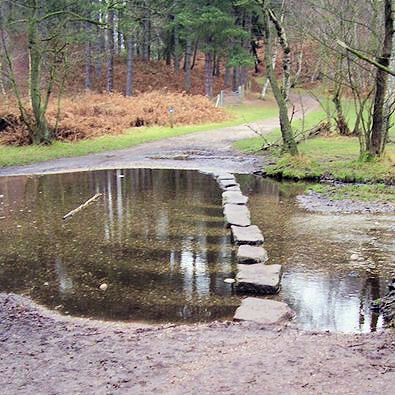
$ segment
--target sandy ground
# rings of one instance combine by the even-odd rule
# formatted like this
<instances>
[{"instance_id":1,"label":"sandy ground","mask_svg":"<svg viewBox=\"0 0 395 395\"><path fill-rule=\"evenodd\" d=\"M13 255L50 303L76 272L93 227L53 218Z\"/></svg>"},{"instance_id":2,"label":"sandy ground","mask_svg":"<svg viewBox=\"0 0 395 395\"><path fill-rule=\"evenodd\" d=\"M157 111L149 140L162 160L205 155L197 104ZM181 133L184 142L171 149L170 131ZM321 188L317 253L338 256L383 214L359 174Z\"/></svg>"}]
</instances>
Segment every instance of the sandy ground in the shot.
<instances>
[{"instance_id":1,"label":"sandy ground","mask_svg":"<svg viewBox=\"0 0 395 395\"><path fill-rule=\"evenodd\" d=\"M251 394L393 394L395 386L395 334L391 332L363 335L351 335L303 332L292 326L260 327L254 324L218 323L184 326L152 326L134 323L127 324L109 323L64 317L37 306L22 296L0 294L0 394L149 394L153 393L176 394L236 394L242 391ZM231 147L232 141L254 135L249 128L242 126L191 135L143 145L132 149L77 158L63 159L33 165L0 170L0 176L30 174L38 174L106 168L154 167L208 170L221 168L226 171L249 172L260 169L261 163L257 158L241 155L235 157ZM265 132L277 126L277 120L270 120L254 126ZM311 109L316 105L307 98L303 107ZM181 155L185 160L176 160ZM301 116L300 108L296 116Z\"/></svg>"}]
</instances>

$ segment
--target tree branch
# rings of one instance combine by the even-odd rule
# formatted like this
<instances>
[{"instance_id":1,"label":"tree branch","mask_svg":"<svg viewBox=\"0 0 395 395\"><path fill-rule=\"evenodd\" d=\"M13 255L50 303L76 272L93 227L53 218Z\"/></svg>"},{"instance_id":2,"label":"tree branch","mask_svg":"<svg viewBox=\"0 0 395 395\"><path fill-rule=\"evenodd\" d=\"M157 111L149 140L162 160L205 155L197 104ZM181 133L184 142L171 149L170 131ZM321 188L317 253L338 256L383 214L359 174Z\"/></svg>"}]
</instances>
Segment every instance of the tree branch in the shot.
<instances>
[{"instance_id":1,"label":"tree branch","mask_svg":"<svg viewBox=\"0 0 395 395\"><path fill-rule=\"evenodd\" d=\"M345 43L340 40L336 40L337 44L341 47L350 52L359 58L371 64L380 69L393 76L395 76L395 70L392 70L373 59L354 49L350 47Z\"/></svg>"}]
</instances>

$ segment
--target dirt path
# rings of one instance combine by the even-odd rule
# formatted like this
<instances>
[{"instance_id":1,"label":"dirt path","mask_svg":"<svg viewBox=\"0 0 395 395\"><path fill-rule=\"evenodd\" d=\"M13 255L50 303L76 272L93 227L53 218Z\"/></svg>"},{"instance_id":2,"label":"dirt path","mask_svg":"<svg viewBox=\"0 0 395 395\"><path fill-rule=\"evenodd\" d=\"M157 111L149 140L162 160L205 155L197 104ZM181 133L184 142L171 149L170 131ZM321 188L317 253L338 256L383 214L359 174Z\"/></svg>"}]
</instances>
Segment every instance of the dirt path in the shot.
<instances>
[{"instance_id":1,"label":"dirt path","mask_svg":"<svg viewBox=\"0 0 395 395\"><path fill-rule=\"evenodd\" d=\"M77 171L99 169L147 167L145 168L174 168L210 171L214 169L222 169L233 172L246 173L261 169L262 164L261 159L249 155L237 154L232 148L233 142L242 139L257 136L247 125L239 125L206 132L196 133L140 145L132 148L117 151L94 154L82 157L58 159L31 165L5 168L0 170L0 176L55 173L69 171ZM318 108L316 101L310 97L299 98L294 97L295 107L294 119L302 118L303 114ZM278 127L279 123L277 118L250 124L251 127L265 134Z\"/></svg>"},{"instance_id":2,"label":"dirt path","mask_svg":"<svg viewBox=\"0 0 395 395\"><path fill-rule=\"evenodd\" d=\"M150 327L137 328L135 324L111 324L60 317L38 308L22 297L0 295L0 393L5 394L157 394L236 394L242 391L249 394L393 394L395 379L395 346L393 334L348 335L301 332L293 328L261 328L253 324L216 323L205 325Z\"/></svg>"}]
</instances>

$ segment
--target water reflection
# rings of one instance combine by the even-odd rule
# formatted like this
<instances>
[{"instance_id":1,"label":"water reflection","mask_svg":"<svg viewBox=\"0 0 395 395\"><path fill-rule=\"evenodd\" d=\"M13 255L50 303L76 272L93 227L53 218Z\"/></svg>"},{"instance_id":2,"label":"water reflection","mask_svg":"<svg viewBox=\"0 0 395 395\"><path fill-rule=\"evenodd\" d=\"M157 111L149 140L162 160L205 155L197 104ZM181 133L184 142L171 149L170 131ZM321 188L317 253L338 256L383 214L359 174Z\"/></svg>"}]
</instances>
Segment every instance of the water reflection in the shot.
<instances>
[{"instance_id":1,"label":"water reflection","mask_svg":"<svg viewBox=\"0 0 395 395\"><path fill-rule=\"evenodd\" d=\"M72 314L93 316L108 319L163 321L189 320L194 321L230 318L240 301L233 295L232 287L222 281L235 271L235 263L228 236L224 228L219 191L214 179L196 172L134 169L130 170L102 171L35 177L12 177L0 178L0 239L0 291L26 293L39 302ZM103 197L67 221L62 221L62 216L97 193L102 193ZM106 292L100 291L99 286L103 283L109 284Z\"/></svg>"},{"instance_id":2,"label":"water reflection","mask_svg":"<svg viewBox=\"0 0 395 395\"><path fill-rule=\"evenodd\" d=\"M265 245L269 252L270 263L281 263L285 269L282 284L282 290L279 297L288 302L297 314L296 321L300 327L311 330L325 330L345 332L364 332L375 331L383 326L382 317L370 309L371 301L383 296L387 289L386 285L390 278L395 276L395 246L393 242L395 234L395 215L354 215L312 214L298 208L294 202L294 197L304 189L303 185L292 183L280 183L249 176L240 176L239 180L243 189L250 195L250 205L253 221L262 228L265 238ZM355 255L357 259L351 259L351 255Z\"/></svg>"}]
</instances>

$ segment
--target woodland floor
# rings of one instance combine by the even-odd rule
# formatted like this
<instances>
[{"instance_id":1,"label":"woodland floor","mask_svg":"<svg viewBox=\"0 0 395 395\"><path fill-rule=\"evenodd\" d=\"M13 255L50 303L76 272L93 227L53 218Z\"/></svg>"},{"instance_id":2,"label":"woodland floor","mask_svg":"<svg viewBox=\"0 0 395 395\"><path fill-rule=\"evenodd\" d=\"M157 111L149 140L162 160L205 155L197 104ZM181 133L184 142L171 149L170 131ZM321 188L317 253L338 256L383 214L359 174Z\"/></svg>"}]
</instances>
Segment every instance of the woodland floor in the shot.
<instances>
[{"instance_id":1,"label":"woodland floor","mask_svg":"<svg viewBox=\"0 0 395 395\"><path fill-rule=\"evenodd\" d=\"M176 394L236 394L242 391L251 394L285 393L296 394L393 394L395 383L395 334L389 331L360 335L313 333L300 330L293 325L262 328L253 324L219 323L178 326L152 326L135 323L110 323L65 317L37 306L22 296L0 294L0 394L149 394L153 393ZM231 147L232 141L255 134L249 128L242 126L185 136L152 143L126 150L70 159L63 159L21 167L1 169L0 176L50 173L109 168L152 167L210 170L221 168L226 171L247 172L259 169L262 164L258 158L242 155L235 157ZM270 120L254 126L265 133L277 127L277 120ZM314 103L306 99L305 108L314 109Z\"/></svg>"}]
</instances>

